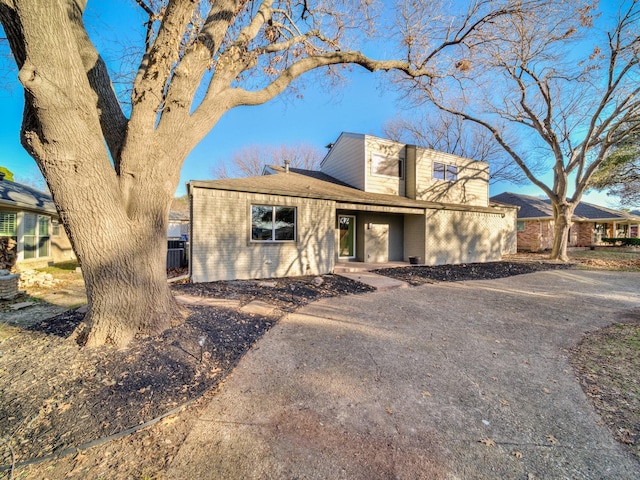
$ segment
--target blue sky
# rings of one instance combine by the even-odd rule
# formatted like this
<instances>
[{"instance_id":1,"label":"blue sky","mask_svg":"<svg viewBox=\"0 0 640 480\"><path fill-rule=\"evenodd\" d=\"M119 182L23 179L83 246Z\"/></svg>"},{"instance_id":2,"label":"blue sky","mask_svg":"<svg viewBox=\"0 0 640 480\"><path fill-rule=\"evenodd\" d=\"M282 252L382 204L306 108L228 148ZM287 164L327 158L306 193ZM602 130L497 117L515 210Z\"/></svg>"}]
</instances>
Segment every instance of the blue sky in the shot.
<instances>
[{"instance_id":1,"label":"blue sky","mask_svg":"<svg viewBox=\"0 0 640 480\"><path fill-rule=\"evenodd\" d=\"M189 155L182 168L180 185L175 195L185 194L185 182L194 179L212 179L212 168L246 145L272 145L306 143L321 147L336 140L343 131L381 136L384 123L403 113L393 94L381 90L380 85L383 74L371 74L355 66L347 76L348 82L331 92L308 81L301 99L289 97L276 99L264 105L238 108L227 113L210 133ZM39 175L36 164L20 145L19 137L23 100L21 87L16 83L12 87L0 89L0 165L14 172L18 180ZM142 17L126 17L121 10L131 8L132 0L90 0L87 12L87 24L94 22L98 27L91 36L107 60L116 53L100 46L115 37L122 44L132 43L141 33ZM541 191L532 185L518 186L504 183L491 186L491 196L508 190L533 195L541 195ZM612 198L596 192L587 195L584 200L605 205L614 205ZM10 72L9 80L14 81L16 72Z\"/></svg>"}]
</instances>

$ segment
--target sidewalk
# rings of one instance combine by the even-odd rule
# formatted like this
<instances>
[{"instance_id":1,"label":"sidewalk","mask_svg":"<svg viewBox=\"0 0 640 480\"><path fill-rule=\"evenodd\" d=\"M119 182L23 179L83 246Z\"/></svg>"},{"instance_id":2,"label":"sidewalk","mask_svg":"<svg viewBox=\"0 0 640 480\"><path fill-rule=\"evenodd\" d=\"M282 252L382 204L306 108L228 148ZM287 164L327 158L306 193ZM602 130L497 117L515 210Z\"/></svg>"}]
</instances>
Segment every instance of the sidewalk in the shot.
<instances>
[{"instance_id":1,"label":"sidewalk","mask_svg":"<svg viewBox=\"0 0 640 480\"><path fill-rule=\"evenodd\" d=\"M320 301L284 318L244 357L184 442L166 475L170 478L229 479L421 479L639 479L640 464L621 448L599 419L581 389L568 362L566 350L577 343L584 332L613 323L627 311L640 308L639 273L570 270L544 272L490 281L436 284Z\"/></svg>"}]
</instances>

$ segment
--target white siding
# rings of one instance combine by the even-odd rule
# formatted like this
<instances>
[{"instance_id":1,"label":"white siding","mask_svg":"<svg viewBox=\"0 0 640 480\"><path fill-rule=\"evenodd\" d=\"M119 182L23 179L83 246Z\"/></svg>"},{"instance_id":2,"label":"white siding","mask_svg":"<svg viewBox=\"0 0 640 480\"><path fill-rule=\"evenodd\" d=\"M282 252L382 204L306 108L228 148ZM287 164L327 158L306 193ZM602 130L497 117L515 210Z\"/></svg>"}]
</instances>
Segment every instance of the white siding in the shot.
<instances>
[{"instance_id":1,"label":"white siding","mask_svg":"<svg viewBox=\"0 0 640 480\"><path fill-rule=\"evenodd\" d=\"M192 203L191 273L193 282L205 282L221 280L244 279L324 274L333 271L335 243L335 203L330 201L297 198L239 192L231 192L200 188L192 188ZM251 205L283 205L297 207L297 242L265 243L250 242Z\"/></svg>"},{"instance_id":2,"label":"white siding","mask_svg":"<svg viewBox=\"0 0 640 480\"><path fill-rule=\"evenodd\" d=\"M418 147L416 157L416 176L417 180L416 198L420 200L462 204L476 206L489 206L489 182L488 163L476 161L454 155ZM433 179L433 162L438 162L447 165L456 165L458 169L458 182L451 182Z\"/></svg>"},{"instance_id":3,"label":"white siding","mask_svg":"<svg viewBox=\"0 0 640 480\"><path fill-rule=\"evenodd\" d=\"M393 141L370 136L365 136L366 145L365 188L366 192L405 196L405 175L404 171L405 153L405 145ZM394 178L385 176L377 175L372 171L372 159L375 154L388 157L401 159L403 164L403 171L401 177Z\"/></svg>"},{"instance_id":4,"label":"white siding","mask_svg":"<svg viewBox=\"0 0 640 480\"><path fill-rule=\"evenodd\" d=\"M320 168L321 171L358 189L365 190L365 179L364 175L365 163L365 154L364 135L347 133L342 133L322 162Z\"/></svg>"}]
</instances>

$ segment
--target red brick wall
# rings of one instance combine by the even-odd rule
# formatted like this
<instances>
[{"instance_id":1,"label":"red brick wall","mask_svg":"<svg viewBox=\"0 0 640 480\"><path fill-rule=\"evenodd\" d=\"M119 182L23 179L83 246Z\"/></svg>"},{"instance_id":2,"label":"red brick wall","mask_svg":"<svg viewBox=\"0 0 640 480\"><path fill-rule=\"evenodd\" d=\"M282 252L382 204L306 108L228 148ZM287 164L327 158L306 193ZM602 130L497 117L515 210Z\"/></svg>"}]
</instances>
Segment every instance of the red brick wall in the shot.
<instances>
[{"instance_id":1,"label":"red brick wall","mask_svg":"<svg viewBox=\"0 0 640 480\"><path fill-rule=\"evenodd\" d=\"M530 221L525 221L525 231L517 231L517 242L518 250L523 251L535 251L551 249L553 246L554 226L554 222L550 220L532 220ZM594 232L595 224L592 222L574 222L571 227L569 245L581 247L584 246L591 246L594 242Z\"/></svg>"},{"instance_id":2,"label":"red brick wall","mask_svg":"<svg viewBox=\"0 0 640 480\"><path fill-rule=\"evenodd\" d=\"M572 228L577 230L577 239L576 246L580 247L587 246L591 246L594 242L594 230L595 226L594 222L577 222L573 224Z\"/></svg>"},{"instance_id":3,"label":"red brick wall","mask_svg":"<svg viewBox=\"0 0 640 480\"><path fill-rule=\"evenodd\" d=\"M532 220L530 221L525 221L525 231L517 231L517 249L523 251L536 251L550 249L553 245L553 221L549 220Z\"/></svg>"}]
</instances>

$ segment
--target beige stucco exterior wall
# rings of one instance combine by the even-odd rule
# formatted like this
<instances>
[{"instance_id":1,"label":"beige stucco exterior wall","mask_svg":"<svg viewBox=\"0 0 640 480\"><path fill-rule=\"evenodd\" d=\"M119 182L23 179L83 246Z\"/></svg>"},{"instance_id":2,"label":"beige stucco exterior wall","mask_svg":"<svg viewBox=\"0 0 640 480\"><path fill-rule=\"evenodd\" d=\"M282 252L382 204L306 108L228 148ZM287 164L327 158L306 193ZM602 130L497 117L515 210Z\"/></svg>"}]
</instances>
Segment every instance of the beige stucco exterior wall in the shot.
<instances>
[{"instance_id":1,"label":"beige stucco exterior wall","mask_svg":"<svg viewBox=\"0 0 640 480\"><path fill-rule=\"evenodd\" d=\"M335 239L335 203L330 201L215 190L194 187L191 192L192 210L191 255L191 276L193 282L206 282L220 280L263 278L322 274L332 272L334 265ZM251 205L272 205L293 206L297 208L297 238L295 242L250 242Z\"/></svg>"},{"instance_id":2,"label":"beige stucco exterior wall","mask_svg":"<svg viewBox=\"0 0 640 480\"><path fill-rule=\"evenodd\" d=\"M54 262L57 263L71 260L76 258L72 248L71 243L67 236L62 224L60 222L57 236L53 234L53 227L52 230L50 240L50 245L51 249L50 252Z\"/></svg>"},{"instance_id":3,"label":"beige stucco exterior wall","mask_svg":"<svg viewBox=\"0 0 640 480\"><path fill-rule=\"evenodd\" d=\"M515 227L515 218L513 214L472 212L436 210L429 210L426 215L425 226L426 245L424 263L428 265L455 264L494 261L499 261L503 254L515 252L515 238L513 234Z\"/></svg>"}]
</instances>

